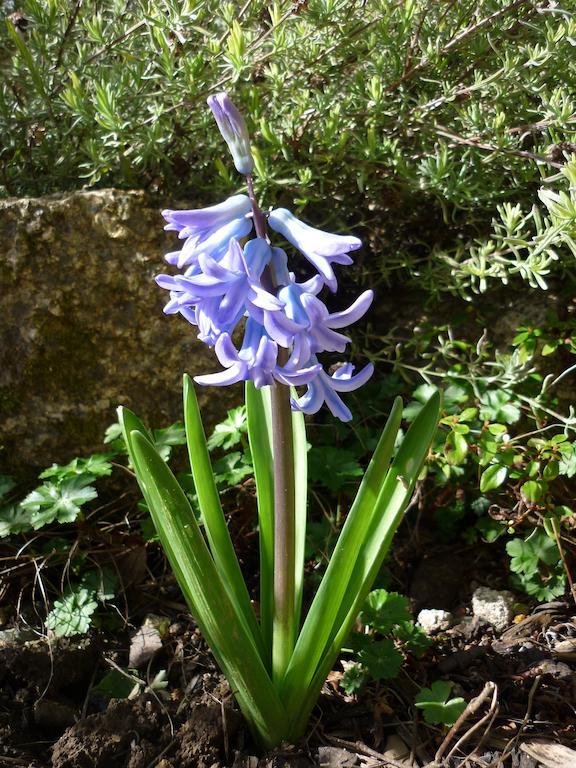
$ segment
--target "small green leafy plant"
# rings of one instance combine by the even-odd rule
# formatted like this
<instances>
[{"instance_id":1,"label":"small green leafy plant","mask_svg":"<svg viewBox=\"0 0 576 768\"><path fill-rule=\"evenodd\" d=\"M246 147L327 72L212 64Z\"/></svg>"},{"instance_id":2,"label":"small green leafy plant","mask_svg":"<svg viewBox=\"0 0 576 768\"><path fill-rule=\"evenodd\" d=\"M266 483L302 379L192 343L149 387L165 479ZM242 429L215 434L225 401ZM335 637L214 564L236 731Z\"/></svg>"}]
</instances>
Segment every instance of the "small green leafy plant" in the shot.
<instances>
[{"instance_id":1,"label":"small green leafy plant","mask_svg":"<svg viewBox=\"0 0 576 768\"><path fill-rule=\"evenodd\" d=\"M450 698L453 687L453 683L447 681L439 680L432 684L430 688L422 688L415 698L415 706L423 711L425 722L435 725L443 725L450 726L454 724L466 707L466 703L463 698L459 697Z\"/></svg>"},{"instance_id":2,"label":"small green leafy plant","mask_svg":"<svg viewBox=\"0 0 576 768\"><path fill-rule=\"evenodd\" d=\"M354 653L354 661L343 662L345 671L339 685L349 694L356 693L371 680L379 680L392 679L398 675L405 653L420 657L427 649L431 643L427 636L413 621L408 608L408 599L402 595L382 589L376 589L368 595L359 618L363 631L355 631L350 636L347 650Z\"/></svg>"}]
</instances>

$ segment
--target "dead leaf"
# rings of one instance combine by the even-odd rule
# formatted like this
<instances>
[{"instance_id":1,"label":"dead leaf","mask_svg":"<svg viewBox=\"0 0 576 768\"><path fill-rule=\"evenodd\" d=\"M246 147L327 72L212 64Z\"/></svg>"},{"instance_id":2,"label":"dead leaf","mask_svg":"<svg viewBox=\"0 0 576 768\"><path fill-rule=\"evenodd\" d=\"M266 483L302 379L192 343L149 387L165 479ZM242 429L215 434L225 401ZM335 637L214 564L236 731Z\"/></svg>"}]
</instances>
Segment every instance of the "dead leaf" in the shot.
<instances>
[{"instance_id":1,"label":"dead leaf","mask_svg":"<svg viewBox=\"0 0 576 768\"><path fill-rule=\"evenodd\" d=\"M520 745L520 749L527 754L537 760L546 768L576 768L576 751L566 746L559 744L537 740L524 742Z\"/></svg>"}]
</instances>

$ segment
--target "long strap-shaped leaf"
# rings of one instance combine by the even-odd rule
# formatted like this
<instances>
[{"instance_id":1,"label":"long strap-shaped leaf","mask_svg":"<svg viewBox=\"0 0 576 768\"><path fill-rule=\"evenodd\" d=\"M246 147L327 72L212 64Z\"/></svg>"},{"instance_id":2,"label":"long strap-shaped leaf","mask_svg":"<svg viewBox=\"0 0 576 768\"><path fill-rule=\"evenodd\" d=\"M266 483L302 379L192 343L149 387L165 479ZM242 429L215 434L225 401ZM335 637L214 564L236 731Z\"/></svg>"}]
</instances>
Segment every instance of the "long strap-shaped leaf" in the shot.
<instances>
[{"instance_id":1,"label":"long strap-shaped leaf","mask_svg":"<svg viewBox=\"0 0 576 768\"><path fill-rule=\"evenodd\" d=\"M179 583L202 632L223 671L233 686L238 703L259 740L266 745L277 743L286 726L285 712L241 614L231 598L216 567L184 493L168 467L150 443L148 437L133 429L127 436L127 443L142 491L148 504L161 541Z\"/></svg>"},{"instance_id":2,"label":"long strap-shaped leaf","mask_svg":"<svg viewBox=\"0 0 576 768\"><path fill-rule=\"evenodd\" d=\"M317 697L325 675L331 667L359 612L390 545L393 536L401 521L412 494L437 426L441 396L437 392L424 407L407 433L379 491L371 512L368 527L364 527L364 536L356 552L347 552L353 561L353 567L347 586L344 598L336 604L338 608L334 623L328 632L328 641L322 650L320 660L315 669L306 668L300 680L293 678L283 690L283 700L290 716L294 717L292 737L296 736L307 723L306 701L311 709ZM304 679L308 680L308 690L304 690ZM329 579L328 586L333 586Z\"/></svg>"},{"instance_id":3,"label":"long strap-shaped leaf","mask_svg":"<svg viewBox=\"0 0 576 768\"><path fill-rule=\"evenodd\" d=\"M260 622L263 641L267 650L266 663L271 670L273 605L274 593L273 587L274 575L274 489L270 415L269 393L262 389L257 389L251 381L246 381L245 398L247 415L248 435L253 463L257 494L259 527L260 565Z\"/></svg>"},{"instance_id":4,"label":"long strap-shaped leaf","mask_svg":"<svg viewBox=\"0 0 576 768\"><path fill-rule=\"evenodd\" d=\"M399 397L395 402L391 413L340 535L329 564L303 626L281 689L284 695L289 695L291 690L306 690L326 647L331 641L330 633L337 617L339 606L345 598L350 577L353 571L356 555L362 545L393 452L396 435L401 421L402 403Z\"/></svg>"},{"instance_id":5,"label":"long strap-shaped leaf","mask_svg":"<svg viewBox=\"0 0 576 768\"><path fill-rule=\"evenodd\" d=\"M190 462L196 491L206 533L214 561L232 598L241 612L252 635L260 656L265 659L265 648L256 618L231 540L215 482L196 396L192 382L188 375L184 375L183 383L185 424Z\"/></svg>"}]
</instances>

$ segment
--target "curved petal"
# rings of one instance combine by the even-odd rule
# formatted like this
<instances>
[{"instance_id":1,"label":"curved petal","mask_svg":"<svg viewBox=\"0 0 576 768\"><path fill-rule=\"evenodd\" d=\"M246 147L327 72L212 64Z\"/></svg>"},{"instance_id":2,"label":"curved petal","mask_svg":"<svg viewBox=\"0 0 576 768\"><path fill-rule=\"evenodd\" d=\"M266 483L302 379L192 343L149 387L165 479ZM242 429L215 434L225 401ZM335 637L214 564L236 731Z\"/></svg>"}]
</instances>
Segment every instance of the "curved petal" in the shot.
<instances>
[{"instance_id":1,"label":"curved petal","mask_svg":"<svg viewBox=\"0 0 576 768\"><path fill-rule=\"evenodd\" d=\"M308 384L308 388L305 394L298 398L291 398L291 405L293 409L308 414L316 413L322 406L324 402L324 397L322 385L319 386L317 382L312 381Z\"/></svg>"},{"instance_id":2,"label":"curved petal","mask_svg":"<svg viewBox=\"0 0 576 768\"><path fill-rule=\"evenodd\" d=\"M330 314L325 323L331 328L343 328L359 320L366 312L369 308L373 300L374 294L373 290L367 290L358 297L348 309Z\"/></svg>"},{"instance_id":3,"label":"curved petal","mask_svg":"<svg viewBox=\"0 0 576 768\"><path fill-rule=\"evenodd\" d=\"M374 371L374 367L372 363L368 363L360 372L355 375L338 375L340 371L330 377L325 374L323 374L330 382L330 387L334 390L342 392L349 392L354 390L365 384L370 378Z\"/></svg>"},{"instance_id":4,"label":"curved petal","mask_svg":"<svg viewBox=\"0 0 576 768\"><path fill-rule=\"evenodd\" d=\"M228 333L223 333L218 339L215 346L215 352L220 363L227 368L235 365L240 361L239 354Z\"/></svg>"},{"instance_id":5,"label":"curved petal","mask_svg":"<svg viewBox=\"0 0 576 768\"><path fill-rule=\"evenodd\" d=\"M251 211L251 204L247 195L240 194L230 197L221 203L205 208L193 210L162 210L162 215L167 222L164 230L180 231L186 228L192 232L208 229L226 223L232 219L244 216Z\"/></svg>"},{"instance_id":6,"label":"curved petal","mask_svg":"<svg viewBox=\"0 0 576 768\"><path fill-rule=\"evenodd\" d=\"M246 379L246 374L247 370L245 365L241 363L236 364L222 371L212 374L203 375L194 377L194 381L200 385L209 386L225 386L233 384Z\"/></svg>"}]
</instances>

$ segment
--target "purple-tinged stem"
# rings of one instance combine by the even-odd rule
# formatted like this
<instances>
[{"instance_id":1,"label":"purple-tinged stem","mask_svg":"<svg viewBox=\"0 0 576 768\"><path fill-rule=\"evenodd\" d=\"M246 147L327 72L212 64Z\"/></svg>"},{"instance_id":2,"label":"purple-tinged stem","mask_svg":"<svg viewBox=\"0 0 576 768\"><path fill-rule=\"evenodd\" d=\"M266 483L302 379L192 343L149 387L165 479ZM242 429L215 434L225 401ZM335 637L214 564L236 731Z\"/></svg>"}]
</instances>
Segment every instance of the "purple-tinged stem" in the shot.
<instances>
[{"instance_id":1,"label":"purple-tinged stem","mask_svg":"<svg viewBox=\"0 0 576 768\"><path fill-rule=\"evenodd\" d=\"M295 595L296 540L295 519L295 481L292 421L289 387L277 382L271 387L272 440L273 454L274 502L274 604L272 622L272 675L275 683L282 680L293 652L296 634ZM251 174L246 179L257 237L266 238L266 222L256 200ZM288 351L280 347L277 361L282 365L287 361ZM269 280L277 287L271 266Z\"/></svg>"}]
</instances>

